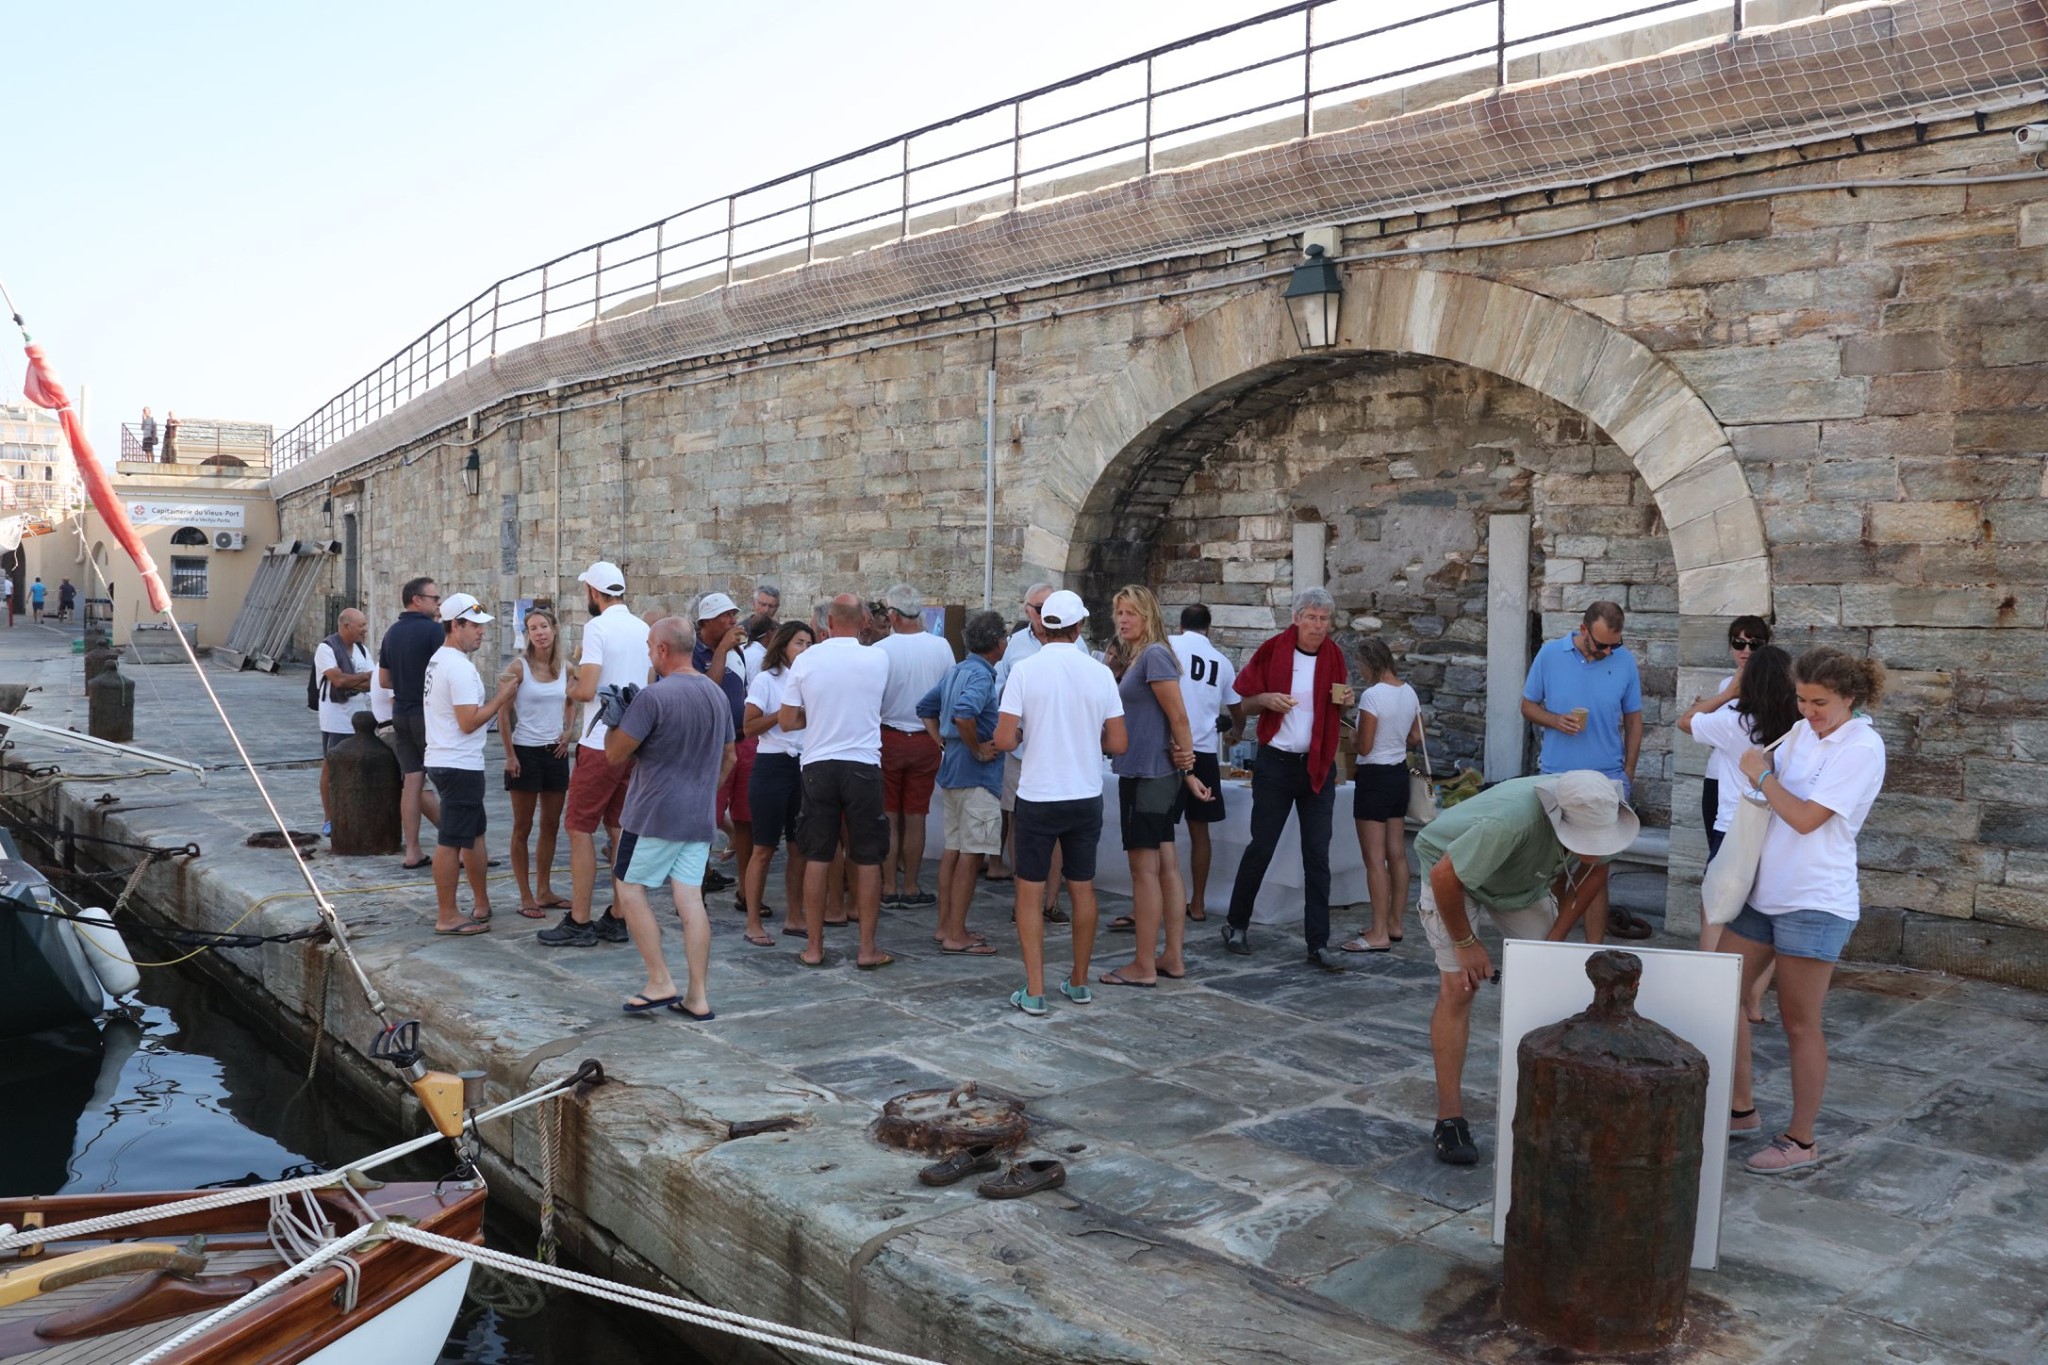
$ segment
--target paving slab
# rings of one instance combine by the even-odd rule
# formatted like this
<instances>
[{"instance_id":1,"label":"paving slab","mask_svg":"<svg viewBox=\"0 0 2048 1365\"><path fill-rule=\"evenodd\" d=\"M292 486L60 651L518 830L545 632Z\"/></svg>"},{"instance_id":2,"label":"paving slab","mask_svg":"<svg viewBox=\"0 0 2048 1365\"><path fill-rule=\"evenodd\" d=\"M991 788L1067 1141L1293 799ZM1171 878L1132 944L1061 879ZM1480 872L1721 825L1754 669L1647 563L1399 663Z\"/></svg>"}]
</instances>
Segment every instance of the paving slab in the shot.
<instances>
[{"instance_id":1,"label":"paving slab","mask_svg":"<svg viewBox=\"0 0 2048 1365\"><path fill-rule=\"evenodd\" d=\"M712 1025L618 1013L640 976L631 949L542 950L500 869L492 934L461 942L431 936L431 880L390 858L336 859L321 848L311 860L394 1011L420 1019L436 1064L484 1069L499 1096L598 1056L614 1081L565 1118L558 1200L573 1249L622 1276L671 1283L722 1306L950 1361L1538 1361L1558 1357L1497 1323L1500 1252L1490 1244L1499 1005L1491 991L1476 1002L1466 1089L1482 1164L1444 1168L1428 1149L1434 1099L1428 1025L1437 977L1420 934L1337 975L1304 964L1298 931L1260 925L1251 959L1220 951L1220 916L1189 928L1189 978L1147 991L1097 987L1096 1003L1030 1020L1005 1004L1020 978L1007 887L981 888L972 919L999 947L995 959L943 955L931 944L929 913L885 912L880 940L899 960L882 973L853 970L851 930L832 930L826 970L798 967L795 939L747 945L730 893L713 895ZM1846 966L1827 1005L1834 1070L1821 1125L1824 1162L1772 1181L1731 1170L1720 1267L1693 1275L1690 1325L1665 1362L2038 1361L2048 1325L2038 1268L2048 1256L2048 998L1931 973ZM138 883L139 910L190 927L276 934L315 922L288 855L243 844L270 821L189 669L137 667L137 740L214 766L203 785L52 740L17 737L1 782L10 816L133 844L201 845L200 857L154 863ZM1034 1151L1068 1163L1063 1190L1007 1204L916 1183L923 1158L881 1147L870 1134L884 1100L970 1079L1027 1103ZM329 948L301 941L208 955L291 1037L324 1029L335 1071L364 1086L372 1019ZM297 670L278 675L210 671L291 826L317 831L316 739ZM20 626L0 633L0 680L39 684L30 715L53 724L83 724L75 631ZM543 1142L525 1114L489 1132L494 1192L517 1208L538 1196ZM1758 1095L1770 1125L1790 1102L1775 1008L1757 1034ZM77 858L116 896L135 850L81 842ZM386 1079L363 1092L399 1125L419 1122L410 1100ZM1631 870L1623 889L1661 925L1662 880ZM728 1141L732 1121L790 1117L793 1130ZM1097 965L1122 961L1127 938L1101 936ZM510 827L505 794L490 791L492 836ZM1069 962L1070 938L1054 929L1048 957Z\"/></svg>"}]
</instances>

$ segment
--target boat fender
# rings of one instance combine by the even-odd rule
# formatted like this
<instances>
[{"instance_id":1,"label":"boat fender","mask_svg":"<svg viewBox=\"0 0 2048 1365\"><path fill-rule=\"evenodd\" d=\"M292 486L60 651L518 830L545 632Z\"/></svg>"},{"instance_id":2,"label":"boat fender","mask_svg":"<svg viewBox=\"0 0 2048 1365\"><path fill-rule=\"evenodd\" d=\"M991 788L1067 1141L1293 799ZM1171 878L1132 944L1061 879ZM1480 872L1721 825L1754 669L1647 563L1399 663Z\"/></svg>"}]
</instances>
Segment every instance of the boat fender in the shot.
<instances>
[{"instance_id":1,"label":"boat fender","mask_svg":"<svg viewBox=\"0 0 2048 1365\"><path fill-rule=\"evenodd\" d=\"M73 919L73 926L87 952L90 963L102 986L109 995L118 998L135 991L140 985L140 971L130 959L131 955L108 911L99 907L86 907Z\"/></svg>"}]
</instances>

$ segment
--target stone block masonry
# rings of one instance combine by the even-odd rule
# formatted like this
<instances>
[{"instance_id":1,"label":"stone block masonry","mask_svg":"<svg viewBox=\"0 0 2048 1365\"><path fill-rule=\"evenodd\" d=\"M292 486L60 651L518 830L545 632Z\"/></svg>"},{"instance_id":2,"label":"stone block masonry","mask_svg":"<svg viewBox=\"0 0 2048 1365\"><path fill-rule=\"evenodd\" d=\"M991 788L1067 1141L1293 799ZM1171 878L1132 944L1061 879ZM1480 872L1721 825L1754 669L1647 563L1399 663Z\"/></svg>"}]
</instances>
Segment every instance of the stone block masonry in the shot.
<instances>
[{"instance_id":1,"label":"stone block masonry","mask_svg":"<svg viewBox=\"0 0 2048 1365\"><path fill-rule=\"evenodd\" d=\"M1347 279L1339 345L1303 355L1278 297L1296 240L1262 231L1229 248L1153 259L705 358L679 360L516 398L352 468L373 620L389 621L398 582L418 571L499 600L574 596L574 573L600 554L626 566L638 608L681 609L694 594L776 578L791 603L909 578L935 602L981 603L985 368L996 363L995 603L1014 618L1021 587L1041 576L1073 584L1099 602L1121 581L1153 582L1169 604L1210 602L1223 640L1240 650L1284 622L1297 521L1326 523L1328 577L1349 631L1386 634L1430 696L1437 751L1468 762L1485 750L1487 515L1530 515L1531 640L1562 632L1591 599L1623 601L1649 693L1640 798L1647 815L1685 827L1696 819L1671 736L1686 676L1725 668L1728 617L1771 610L1788 649L1826 643L1875 652L1903 680L1878 716L1892 756L1887 801L1963 802L1972 816L1871 833L1864 899L1900 927L1859 939L1859 952L1926 953L1993 975L2033 924L2016 856L2048 847L2027 790L2048 789L2048 759L2017 727L2048 723L2048 344L2038 332L2048 287L2040 228L2048 181L1965 187L1931 178L2025 172L2011 128L2048 115L2032 105L1955 114L1578 184L1467 195L1462 203L1379 219L1329 208ZM324 538L325 483L285 492L284 534ZM480 436L485 490L469 499L458 468ZM1697 902L1682 859L1670 890L1674 924ZM1987 929L1981 952L1945 928L1961 920ZM1613 226L1531 241L1532 234L1602 222Z\"/></svg>"}]
</instances>

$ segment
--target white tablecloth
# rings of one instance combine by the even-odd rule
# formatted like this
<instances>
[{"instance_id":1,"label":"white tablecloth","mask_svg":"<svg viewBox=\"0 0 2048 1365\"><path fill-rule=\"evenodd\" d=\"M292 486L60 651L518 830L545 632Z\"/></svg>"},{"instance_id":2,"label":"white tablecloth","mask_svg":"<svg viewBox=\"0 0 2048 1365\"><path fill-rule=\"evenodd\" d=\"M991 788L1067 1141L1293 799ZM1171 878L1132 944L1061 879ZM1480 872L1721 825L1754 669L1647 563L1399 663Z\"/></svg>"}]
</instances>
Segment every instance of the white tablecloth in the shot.
<instances>
[{"instance_id":1,"label":"white tablecloth","mask_svg":"<svg viewBox=\"0 0 2048 1365\"><path fill-rule=\"evenodd\" d=\"M1249 780L1225 780L1222 784L1226 809L1224 820L1211 825L1212 867L1205 901L1213 919L1219 919L1227 909L1237 870L1250 840L1252 797ZM1298 818L1290 815L1254 904L1254 922L1264 924L1299 923L1303 913L1304 883ZM1344 783L1336 793L1329 854L1331 873L1330 903L1337 908L1370 902L1362 857L1352 818L1352 784ZM1121 845L1116 777L1104 776L1104 827L1098 854L1096 885L1100 890L1128 895L1131 890L1128 862ZM944 850L943 803L936 795L927 822L926 859L935 861ZM1177 832L1176 844L1184 880L1189 876L1189 846L1184 824Z\"/></svg>"}]
</instances>

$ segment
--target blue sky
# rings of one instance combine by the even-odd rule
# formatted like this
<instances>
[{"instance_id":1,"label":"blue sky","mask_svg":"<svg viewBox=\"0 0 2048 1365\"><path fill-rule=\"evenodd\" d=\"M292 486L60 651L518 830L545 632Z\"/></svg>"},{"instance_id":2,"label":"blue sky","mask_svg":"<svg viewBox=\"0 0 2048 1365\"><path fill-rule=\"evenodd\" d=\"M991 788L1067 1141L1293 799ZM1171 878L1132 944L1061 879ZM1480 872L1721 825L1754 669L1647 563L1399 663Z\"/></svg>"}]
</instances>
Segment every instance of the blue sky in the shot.
<instances>
[{"instance_id":1,"label":"blue sky","mask_svg":"<svg viewBox=\"0 0 2048 1365\"><path fill-rule=\"evenodd\" d=\"M1258 0L1033 0L1028 6L889 0L732 5L605 0L579 5L523 3L59 5L0 0L0 75L7 89L10 153L0 174L0 274L71 389L90 388L89 429L104 457L139 410L292 424L491 280L587 242L839 152L1273 5ZM0 394L18 396L19 364L0 361Z\"/></svg>"}]
</instances>

